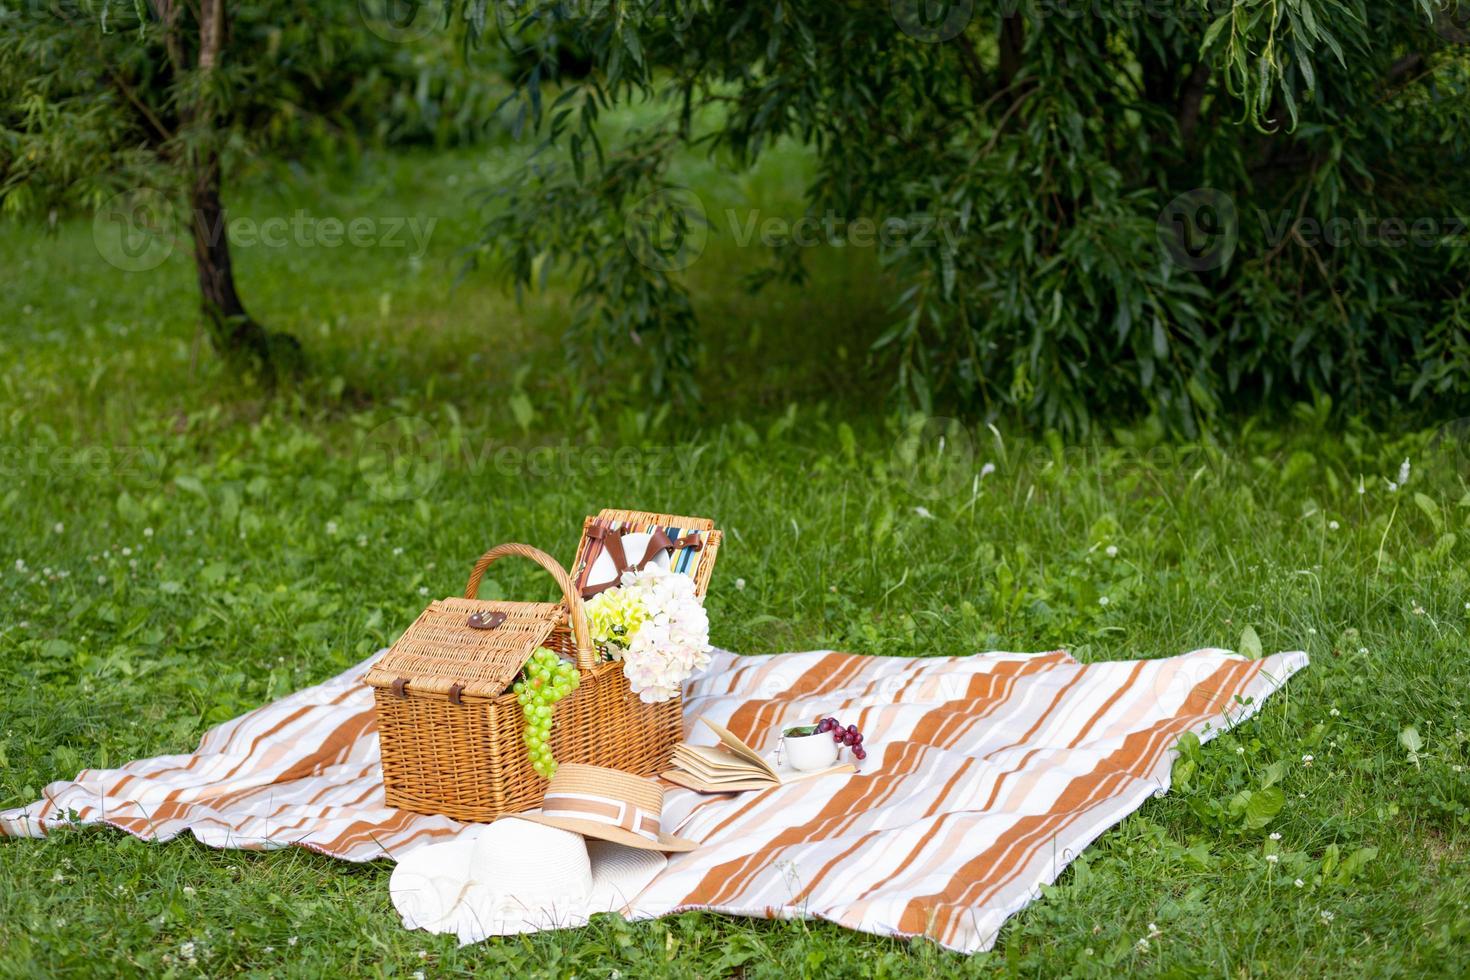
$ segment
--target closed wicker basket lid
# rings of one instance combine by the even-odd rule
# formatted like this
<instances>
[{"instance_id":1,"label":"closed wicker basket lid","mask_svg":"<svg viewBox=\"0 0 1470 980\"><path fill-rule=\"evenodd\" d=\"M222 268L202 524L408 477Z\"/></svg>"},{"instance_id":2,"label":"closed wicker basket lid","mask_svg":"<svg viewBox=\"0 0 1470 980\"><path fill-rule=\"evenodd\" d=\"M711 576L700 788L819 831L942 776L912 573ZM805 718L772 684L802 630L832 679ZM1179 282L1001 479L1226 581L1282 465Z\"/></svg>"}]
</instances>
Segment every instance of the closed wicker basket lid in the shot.
<instances>
[{"instance_id":1,"label":"closed wicker basket lid","mask_svg":"<svg viewBox=\"0 0 1470 980\"><path fill-rule=\"evenodd\" d=\"M595 661L581 601L576 595L567 572L545 553L523 544L504 544L490 550L477 563L466 588L466 597L434 601L367 674L366 682L374 688L390 688L401 697L409 691L442 694L457 703L461 696L494 698L504 694L536 648L544 643L560 623L570 618L578 667L588 670ZM562 590L566 603L509 602L482 601L474 598L486 567L495 560L508 554L532 559L552 574Z\"/></svg>"},{"instance_id":2,"label":"closed wicker basket lid","mask_svg":"<svg viewBox=\"0 0 1470 980\"><path fill-rule=\"evenodd\" d=\"M458 684L458 694L494 698L505 692L536 648L544 643L566 610L556 603L496 602L449 598L431 603L367 675L369 686L391 688L401 679L414 691L447 694ZM473 615L480 624L500 622L489 629L469 625Z\"/></svg>"}]
</instances>

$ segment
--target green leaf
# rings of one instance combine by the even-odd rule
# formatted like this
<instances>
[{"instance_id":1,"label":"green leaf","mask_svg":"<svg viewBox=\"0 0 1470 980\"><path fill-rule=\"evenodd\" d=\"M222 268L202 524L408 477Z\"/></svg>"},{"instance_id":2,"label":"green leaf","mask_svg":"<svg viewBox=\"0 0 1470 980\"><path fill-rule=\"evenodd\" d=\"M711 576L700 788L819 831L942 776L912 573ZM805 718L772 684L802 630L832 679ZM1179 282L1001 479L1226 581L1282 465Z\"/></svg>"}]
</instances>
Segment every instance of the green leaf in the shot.
<instances>
[{"instance_id":1,"label":"green leaf","mask_svg":"<svg viewBox=\"0 0 1470 980\"><path fill-rule=\"evenodd\" d=\"M1262 655L1262 643L1255 629L1249 623L1243 630L1240 637L1238 648L1239 652L1252 659L1259 659Z\"/></svg>"},{"instance_id":2,"label":"green leaf","mask_svg":"<svg viewBox=\"0 0 1470 980\"><path fill-rule=\"evenodd\" d=\"M1329 876L1338 868L1340 852L1338 845L1334 843L1329 845L1325 850L1321 865L1321 871L1324 876Z\"/></svg>"},{"instance_id":3,"label":"green leaf","mask_svg":"<svg viewBox=\"0 0 1470 980\"><path fill-rule=\"evenodd\" d=\"M1421 492L1416 492L1413 497L1415 503L1418 507L1430 520L1437 534L1443 532L1443 519L1437 502Z\"/></svg>"},{"instance_id":4,"label":"green leaf","mask_svg":"<svg viewBox=\"0 0 1470 980\"><path fill-rule=\"evenodd\" d=\"M132 523L141 523L147 519L147 510L125 490L117 497L116 508L120 516L125 520Z\"/></svg>"},{"instance_id":5,"label":"green leaf","mask_svg":"<svg viewBox=\"0 0 1470 980\"><path fill-rule=\"evenodd\" d=\"M1213 45L1232 16L1233 11L1220 15L1209 27L1200 46L1201 55Z\"/></svg>"},{"instance_id":6,"label":"green leaf","mask_svg":"<svg viewBox=\"0 0 1470 980\"><path fill-rule=\"evenodd\" d=\"M180 489L208 502L208 494L202 482L193 476L179 475L174 478L174 484Z\"/></svg>"},{"instance_id":7,"label":"green leaf","mask_svg":"<svg viewBox=\"0 0 1470 980\"><path fill-rule=\"evenodd\" d=\"M528 396L522 391L516 391L509 398L509 406L516 422L523 434L529 434L530 428L536 417L536 413Z\"/></svg>"},{"instance_id":8,"label":"green leaf","mask_svg":"<svg viewBox=\"0 0 1470 980\"><path fill-rule=\"evenodd\" d=\"M1376 858L1378 851L1376 847L1365 846L1357 849L1344 860L1334 877L1334 881L1339 884L1345 884L1349 882L1361 872L1365 866Z\"/></svg>"},{"instance_id":9,"label":"green leaf","mask_svg":"<svg viewBox=\"0 0 1470 980\"><path fill-rule=\"evenodd\" d=\"M1419 753L1423 748L1423 742L1415 726L1410 725L1403 728L1398 735L1399 744L1411 755Z\"/></svg>"},{"instance_id":10,"label":"green leaf","mask_svg":"<svg viewBox=\"0 0 1470 980\"><path fill-rule=\"evenodd\" d=\"M1246 829L1255 830L1264 827L1281 811L1285 803L1285 794L1279 787L1269 786L1256 791L1251 794L1244 813Z\"/></svg>"}]
</instances>

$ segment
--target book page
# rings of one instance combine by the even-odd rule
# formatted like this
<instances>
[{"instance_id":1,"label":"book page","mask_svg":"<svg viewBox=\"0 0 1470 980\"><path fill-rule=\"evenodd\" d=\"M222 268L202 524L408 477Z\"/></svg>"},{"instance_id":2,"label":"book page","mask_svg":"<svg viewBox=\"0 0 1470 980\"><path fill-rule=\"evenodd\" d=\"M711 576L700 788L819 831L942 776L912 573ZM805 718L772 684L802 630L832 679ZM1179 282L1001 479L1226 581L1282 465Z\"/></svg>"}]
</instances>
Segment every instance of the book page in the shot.
<instances>
[{"instance_id":1,"label":"book page","mask_svg":"<svg viewBox=\"0 0 1470 980\"><path fill-rule=\"evenodd\" d=\"M707 717L701 716L700 720L714 732L728 749L773 780L779 780L777 773L770 763L727 729Z\"/></svg>"}]
</instances>

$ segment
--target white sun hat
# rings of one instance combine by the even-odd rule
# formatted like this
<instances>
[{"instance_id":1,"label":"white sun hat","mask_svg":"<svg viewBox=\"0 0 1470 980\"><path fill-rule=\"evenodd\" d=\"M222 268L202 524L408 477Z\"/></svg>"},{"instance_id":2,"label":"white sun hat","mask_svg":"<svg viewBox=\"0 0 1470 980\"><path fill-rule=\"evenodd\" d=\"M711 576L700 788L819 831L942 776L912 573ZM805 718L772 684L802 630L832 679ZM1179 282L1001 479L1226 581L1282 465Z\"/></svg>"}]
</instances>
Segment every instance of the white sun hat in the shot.
<instances>
[{"instance_id":1,"label":"white sun hat","mask_svg":"<svg viewBox=\"0 0 1470 980\"><path fill-rule=\"evenodd\" d=\"M507 818L465 831L453 841L424 845L403 855L390 878L390 894L406 928L456 935L463 946L492 936L580 926L599 912L622 912L667 864L667 857L655 850L631 847L603 840L587 840L571 831L526 820Z\"/></svg>"}]
</instances>

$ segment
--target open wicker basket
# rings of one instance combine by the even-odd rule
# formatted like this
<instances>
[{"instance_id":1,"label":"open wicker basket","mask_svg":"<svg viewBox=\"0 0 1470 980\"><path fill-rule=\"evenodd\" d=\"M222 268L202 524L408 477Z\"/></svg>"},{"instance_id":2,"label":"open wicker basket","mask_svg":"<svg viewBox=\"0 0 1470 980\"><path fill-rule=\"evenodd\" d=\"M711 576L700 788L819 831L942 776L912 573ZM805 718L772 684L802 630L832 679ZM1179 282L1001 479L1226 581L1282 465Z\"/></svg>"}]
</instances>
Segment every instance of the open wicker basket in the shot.
<instances>
[{"instance_id":1,"label":"open wicker basket","mask_svg":"<svg viewBox=\"0 0 1470 980\"><path fill-rule=\"evenodd\" d=\"M374 691L387 804L404 809L481 822L540 806L546 783L534 770L523 740L524 722L519 704L508 688L537 646L545 646L577 663L582 684L556 706L550 744L558 762L588 763L648 776L664 770L682 733L682 699L647 705L631 692L619 662L604 662L590 640L582 599L571 575L546 553L524 544L504 544L491 549L476 562L463 597L433 602L366 676ZM532 559L554 577L562 593L563 603L497 602L476 599L483 573L494 562L508 555ZM705 551L695 571L696 590L704 594L720 535L711 522L630 511L604 511L586 527L615 525L699 528ZM586 533L578 549L579 561L589 552Z\"/></svg>"}]
</instances>

